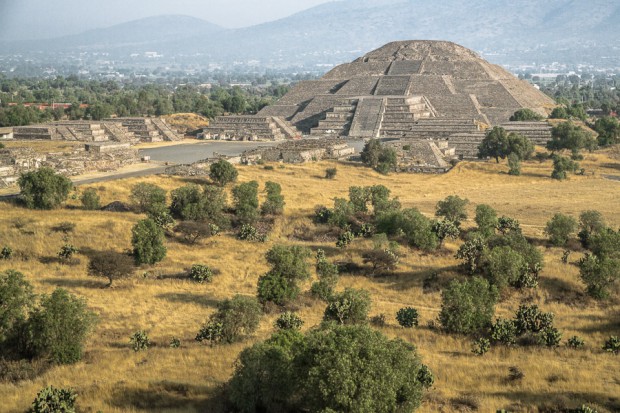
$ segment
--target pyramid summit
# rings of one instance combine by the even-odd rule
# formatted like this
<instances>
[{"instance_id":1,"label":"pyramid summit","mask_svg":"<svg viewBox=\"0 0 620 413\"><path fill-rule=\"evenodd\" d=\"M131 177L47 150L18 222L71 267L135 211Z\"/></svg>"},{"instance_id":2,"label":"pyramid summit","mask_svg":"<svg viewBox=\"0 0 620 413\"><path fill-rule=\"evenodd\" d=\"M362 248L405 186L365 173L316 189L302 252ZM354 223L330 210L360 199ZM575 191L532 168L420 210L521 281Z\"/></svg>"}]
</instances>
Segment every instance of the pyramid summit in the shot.
<instances>
[{"instance_id":1,"label":"pyramid summit","mask_svg":"<svg viewBox=\"0 0 620 413\"><path fill-rule=\"evenodd\" d=\"M528 108L544 115L554 104L553 100L526 82L518 79L501 67L487 62L472 50L451 42L423 40L391 42L349 63L342 64L332 69L320 79L300 82L276 103L261 110L257 116L277 118L290 123L302 133L321 136L327 135L366 138L393 137L436 139L445 139L454 134L460 135L479 132L485 128L506 123L517 109Z\"/></svg>"}]
</instances>

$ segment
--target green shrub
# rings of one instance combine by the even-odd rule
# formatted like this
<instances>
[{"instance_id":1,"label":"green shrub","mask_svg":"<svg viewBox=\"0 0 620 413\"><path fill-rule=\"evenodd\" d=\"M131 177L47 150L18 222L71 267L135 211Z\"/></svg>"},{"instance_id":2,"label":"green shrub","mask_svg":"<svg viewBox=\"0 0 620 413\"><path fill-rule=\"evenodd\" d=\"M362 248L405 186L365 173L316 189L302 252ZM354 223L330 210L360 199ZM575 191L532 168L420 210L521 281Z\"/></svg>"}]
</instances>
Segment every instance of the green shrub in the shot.
<instances>
[{"instance_id":1,"label":"green shrub","mask_svg":"<svg viewBox=\"0 0 620 413\"><path fill-rule=\"evenodd\" d=\"M355 235L350 231L344 231L339 235L337 240L336 245L339 248L344 249L349 245L352 243L355 238Z\"/></svg>"},{"instance_id":2,"label":"green shrub","mask_svg":"<svg viewBox=\"0 0 620 413\"><path fill-rule=\"evenodd\" d=\"M22 273L14 270L10 270L0 273L0 347L10 338L17 333L16 329L24 323L27 317L29 310L33 308L35 303L31 284L27 281Z\"/></svg>"},{"instance_id":3,"label":"green shrub","mask_svg":"<svg viewBox=\"0 0 620 413\"><path fill-rule=\"evenodd\" d=\"M551 220L547 222L544 232L549 236L549 241L556 246L565 246L571 236L577 230L577 221L572 217L558 213L553 216Z\"/></svg>"},{"instance_id":4,"label":"green shrub","mask_svg":"<svg viewBox=\"0 0 620 413\"><path fill-rule=\"evenodd\" d=\"M138 221L136 225L132 229L132 237L133 255L135 260L138 265L143 264L147 264L152 265L164 259L167 251L164 245L164 234L163 229L152 220L148 218L147 219Z\"/></svg>"},{"instance_id":5,"label":"green shrub","mask_svg":"<svg viewBox=\"0 0 620 413\"><path fill-rule=\"evenodd\" d=\"M490 342L487 338L482 337L473 342L472 351L475 355L481 356L487 353L490 349Z\"/></svg>"},{"instance_id":6,"label":"green shrub","mask_svg":"<svg viewBox=\"0 0 620 413\"><path fill-rule=\"evenodd\" d=\"M513 218L503 216L497 219L496 229L502 234L505 235L511 233L521 233L521 230L519 221Z\"/></svg>"},{"instance_id":7,"label":"green shrub","mask_svg":"<svg viewBox=\"0 0 620 413\"><path fill-rule=\"evenodd\" d=\"M78 248L77 248L71 244L64 244L61 248L57 254L58 258L63 262L68 262L73 258L74 254L78 253L79 252Z\"/></svg>"},{"instance_id":8,"label":"green shrub","mask_svg":"<svg viewBox=\"0 0 620 413\"><path fill-rule=\"evenodd\" d=\"M318 249L316 255L316 271L319 281L312 284L311 289L311 294L322 300L327 301L332 297L335 288L338 282L338 267L332 263L328 262L325 253L322 249Z\"/></svg>"},{"instance_id":9,"label":"green shrub","mask_svg":"<svg viewBox=\"0 0 620 413\"><path fill-rule=\"evenodd\" d=\"M486 280L479 277L475 277L464 282L454 281L442 292L442 304L439 319L444 329L449 332L456 333L469 334L483 329L491 325L491 320L493 316L498 295L496 287L489 284Z\"/></svg>"},{"instance_id":10,"label":"green shrub","mask_svg":"<svg viewBox=\"0 0 620 413\"><path fill-rule=\"evenodd\" d=\"M553 327L554 314L549 312L549 313L542 312L537 305L528 305L524 304L520 305L515 315L515 321L514 321L517 331L517 335L522 335L526 333L538 333Z\"/></svg>"},{"instance_id":11,"label":"green shrub","mask_svg":"<svg viewBox=\"0 0 620 413\"><path fill-rule=\"evenodd\" d=\"M281 194L281 187L278 183L267 181L265 184L266 199L261 208L261 213L264 215L280 215L283 213L285 204L284 198Z\"/></svg>"},{"instance_id":12,"label":"green shrub","mask_svg":"<svg viewBox=\"0 0 620 413\"><path fill-rule=\"evenodd\" d=\"M446 238L457 239L460 234L460 230L458 226L454 223L445 219L441 221L434 221L431 229L436 236L439 241L439 247L442 247L443 243Z\"/></svg>"},{"instance_id":13,"label":"green shrub","mask_svg":"<svg viewBox=\"0 0 620 413\"><path fill-rule=\"evenodd\" d=\"M604 351L609 352L617 356L620 352L620 338L616 336L610 336L608 340L606 340L602 348Z\"/></svg>"},{"instance_id":14,"label":"green shrub","mask_svg":"<svg viewBox=\"0 0 620 413\"><path fill-rule=\"evenodd\" d=\"M211 268L205 265L199 264L193 264L189 272L189 278L194 281L200 283L207 282L211 282L213 277L213 272Z\"/></svg>"},{"instance_id":15,"label":"green shrub","mask_svg":"<svg viewBox=\"0 0 620 413\"><path fill-rule=\"evenodd\" d=\"M141 182L132 186L129 199L137 212L149 212L161 205L165 205L167 192L162 188L154 184Z\"/></svg>"},{"instance_id":16,"label":"green shrub","mask_svg":"<svg viewBox=\"0 0 620 413\"><path fill-rule=\"evenodd\" d=\"M522 274L527 271L527 264L521 254L514 250L509 246L499 246L492 249L485 257L486 262L485 269L486 276L491 283L497 286L500 291L509 285L517 285L522 279Z\"/></svg>"},{"instance_id":17,"label":"green shrub","mask_svg":"<svg viewBox=\"0 0 620 413\"><path fill-rule=\"evenodd\" d=\"M49 386L39 391L29 411L32 413L76 413L75 404L77 399L77 395L73 389L56 388L52 386Z\"/></svg>"},{"instance_id":18,"label":"green shrub","mask_svg":"<svg viewBox=\"0 0 620 413\"><path fill-rule=\"evenodd\" d=\"M539 344L544 345L548 347L558 347L561 340L562 334L557 328L553 327L549 327L542 330L538 335L538 340Z\"/></svg>"},{"instance_id":19,"label":"green shrub","mask_svg":"<svg viewBox=\"0 0 620 413\"><path fill-rule=\"evenodd\" d=\"M82 194L80 199L84 209L89 210L97 210L101 208L99 195L97 193L96 189L92 188L87 188Z\"/></svg>"},{"instance_id":20,"label":"green shrub","mask_svg":"<svg viewBox=\"0 0 620 413\"><path fill-rule=\"evenodd\" d=\"M515 153L511 153L507 156L508 162L509 170L508 175L519 176L521 173L521 166L519 156Z\"/></svg>"},{"instance_id":21,"label":"green shrub","mask_svg":"<svg viewBox=\"0 0 620 413\"><path fill-rule=\"evenodd\" d=\"M486 239L494 234L495 229L498 220L496 211L491 207L485 204L481 204L476 207L475 221L477 225L479 231Z\"/></svg>"},{"instance_id":22,"label":"green shrub","mask_svg":"<svg viewBox=\"0 0 620 413\"><path fill-rule=\"evenodd\" d=\"M372 139L366 143L360 155L363 163L368 166L383 174L387 174L395 169L397 165L397 155L395 149L382 144L380 140Z\"/></svg>"},{"instance_id":23,"label":"green shrub","mask_svg":"<svg viewBox=\"0 0 620 413\"><path fill-rule=\"evenodd\" d=\"M12 248L8 246L4 246L0 251L0 259L4 260L8 260L12 258L13 252Z\"/></svg>"},{"instance_id":24,"label":"green shrub","mask_svg":"<svg viewBox=\"0 0 620 413\"><path fill-rule=\"evenodd\" d=\"M46 358L55 363L62 364L69 364L77 362L82 358L84 343L95 324L95 314L87 309L85 301L70 294L65 289L57 289L50 295L42 296L40 306L31 312L22 340L26 342L23 349L30 357L41 358Z\"/></svg>"},{"instance_id":25,"label":"green shrub","mask_svg":"<svg viewBox=\"0 0 620 413\"><path fill-rule=\"evenodd\" d=\"M553 164L554 168L550 177L557 180L563 180L567 178L567 172L574 172L579 168L579 164L570 159L569 158L557 155L554 155L553 160Z\"/></svg>"},{"instance_id":26,"label":"green shrub","mask_svg":"<svg viewBox=\"0 0 620 413\"><path fill-rule=\"evenodd\" d=\"M230 163L224 159L220 159L218 162L211 164L210 169L210 178L220 186L224 186L229 183L236 181L238 176L238 172L234 166Z\"/></svg>"},{"instance_id":27,"label":"green shrub","mask_svg":"<svg viewBox=\"0 0 620 413\"><path fill-rule=\"evenodd\" d=\"M276 328L283 330L289 330L291 329L296 330L300 330L304 322L298 315L292 312L287 311L280 315L276 320L274 324Z\"/></svg>"},{"instance_id":28,"label":"green shrub","mask_svg":"<svg viewBox=\"0 0 620 413\"><path fill-rule=\"evenodd\" d=\"M515 323L511 320L507 320L498 318L492 326L491 329L491 333L490 337L494 342L509 346L516 344L517 330Z\"/></svg>"},{"instance_id":29,"label":"green shrub","mask_svg":"<svg viewBox=\"0 0 620 413\"><path fill-rule=\"evenodd\" d=\"M435 215L439 217L443 217L447 220L454 223L456 226L460 226L461 221L468 218L465 209L469 202L467 199L463 199L455 195L450 195L445 199L437 203Z\"/></svg>"},{"instance_id":30,"label":"green shrub","mask_svg":"<svg viewBox=\"0 0 620 413\"><path fill-rule=\"evenodd\" d=\"M366 323L371 304L370 294L365 290L359 290L348 288L341 293L334 295L329 301L324 313L324 320L329 321L335 321L340 324L355 324Z\"/></svg>"},{"instance_id":31,"label":"green shrub","mask_svg":"<svg viewBox=\"0 0 620 413\"><path fill-rule=\"evenodd\" d=\"M108 286L112 286L113 281L128 278L132 275L135 269L133 260L128 255L112 251L102 251L91 255L88 266L88 273L92 276L107 278L109 282Z\"/></svg>"},{"instance_id":32,"label":"green shrub","mask_svg":"<svg viewBox=\"0 0 620 413\"><path fill-rule=\"evenodd\" d=\"M256 222L259 216L259 211L258 190L259 184L255 181L250 181L234 187L232 191L234 203L235 214L240 224L252 224Z\"/></svg>"},{"instance_id":33,"label":"green shrub","mask_svg":"<svg viewBox=\"0 0 620 413\"><path fill-rule=\"evenodd\" d=\"M244 336L254 333L258 327L262 313L261 307L256 298L237 295L231 299L228 299L220 303L217 310L203 326L196 337L197 342L205 340L212 342L224 341L230 343L238 341Z\"/></svg>"},{"instance_id":34,"label":"green shrub","mask_svg":"<svg viewBox=\"0 0 620 413\"><path fill-rule=\"evenodd\" d=\"M593 210L582 211L579 217L579 230L578 236L584 248L589 248L591 238L594 234L599 233L605 230L606 226L603 216L599 211Z\"/></svg>"},{"instance_id":35,"label":"green shrub","mask_svg":"<svg viewBox=\"0 0 620 413\"><path fill-rule=\"evenodd\" d=\"M130 342L132 348L135 352L144 351L148 349L151 343L148 336L147 332L143 330L136 331L131 337Z\"/></svg>"},{"instance_id":36,"label":"green shrub","mask_svg":"<svg viewBox=\"0 0 620 413\"><path fill-rule=\"evenodd\" d=\"M586 284L586 290L587 294L596 299L607 299L610 295L610 288L620 277L620 259L612 259L605 256L602 259L594 255L586 254L586 256L579 261L580 275L581 280Z\"/></svg>"},{"instance_id":37,"label":"green shrub","mask_svg":"<svg viewBox=\"0 0 620 413\"><path fill-rule=\"evenodd\" d=\"M172 337L171 342L170 340L169 347L172 348L179 348L181 345L181 340L176 337Z\"/></svg>"},{"instance_id":38,"label":"green shrub","mask_svg":"<svg viewBox=\"0 0 620 413\"><path fill-rule=\"evenodd\" d=\"M56 208L67 199L70 191L73 187L72 183L68 178L56 173L53 169L45 167L37 170L21 174L18 180L18 184L20 187L20 196L28 208L41 209L48 210Z\"/></svg>"},{"instance_id":39,"label":"green shrub","mask_svg":"<svg viewBox=\"0 0 620 413\"><path fill-rule=\"evenodd\" d=\"M537 113L530 109L526 108L517 110L510 118L509 121L539 121L543 119L543 117Z\"/></svg>"},{"instance_id":40,"label":"green shrub","mask_svg":"<svg viewBox=\"0 0 620 413\"><path fill-rule=\"evenodd\" d=\"M399 325L406 328L417 327L419 323L419 318L418 311L411 307L404 307L399 309L396 315L396 320L398 321Z\"/></svg>"},{"instance_id":41,"label":"green shrub","mask_svg":"<svg viewBox=\"0 0 620 413\"><path fill-rule=\"evenodd\" d=\"M473 274L478 270L487 249L485 242L479 235L467 241L460 246L455 255L455 258L463 260L463 265L469 274Z\"/></svg>"},{"instance_id":42,"label":"green shrub","mask_svg":"<svg viewBox=\"0 0 620 413\"><path fill-rule=\"evenodd\" d=\"M335 179L335 178L337 174L337 168L333 167L335 168L327 168L325 172L325 178L328 179Z\"/></svg>"},{"instance_id":43,"label":"green shrub","mask_svg":"<svg viewBox=\"0 0 620 413\"><path fill-rule=\"evenodd\" d=\"M576 349L583 348L585 345L585 341L580 337L575 335L569 338L566 345L571 348Z\"/></svg>"}]
</instances>

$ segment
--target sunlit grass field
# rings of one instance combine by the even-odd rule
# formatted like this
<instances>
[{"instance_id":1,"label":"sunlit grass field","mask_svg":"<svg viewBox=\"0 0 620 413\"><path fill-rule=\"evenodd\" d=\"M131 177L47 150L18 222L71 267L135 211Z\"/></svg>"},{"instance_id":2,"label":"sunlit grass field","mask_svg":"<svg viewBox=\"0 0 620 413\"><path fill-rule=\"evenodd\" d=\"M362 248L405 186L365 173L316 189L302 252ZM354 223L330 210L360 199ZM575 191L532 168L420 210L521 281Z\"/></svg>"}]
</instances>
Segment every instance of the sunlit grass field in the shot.
<instances>
[{"instance_id":1,"label":"sunlit grass field","mask_svg":"<svg viewBox=\"0 0 620 413\"><path fill-rule=\"evenodd\" d=\"M332 205L334 197L347 197L349 186L383 184L407 207L416 207L427 216L433 216L436 202L453 193L470 200L465 228L473 226L474 207L481 202L493 206L499 214L518 218L527 237L537 238L546 258L538 289L504 295L495 314L509 318L524 299L554 313L556 327L563 331L563 342L574 334L585 338L586 349L527 347L509 349L495 346L482 358L471 353L471 338L444 334L432 327L441 306L441 291L423 291L423 280L436 271L441 285L460 275L456 271L457 260L453 256L461 241L447 242L439 252L428 254L403 248L404 257L397 271L389 277L341 276L338 288L352 287L368 289L373 299L371 315L386 314L387 326L379 328L386 334L415 344L424 361L437 377L420 410L426 412L466 411L474 404L480 412L494 412L501 408L517 412L553 411L562 407L575 408L586 402L602 411L620 411L620 358L600 350L608 335L620 335L620 299L617 285L612 300L600 303L585 297L575 264L582 254L574 251L568 265L561 262L562 249L546 247L542 228L556 211L577 217L582 210L597 209L615 229L620 226L620 182L607 179L603 175L620 175L620 162L600 153L587 155L582 164L587 174L561 182L550 179L551 163L524 162L521 176L508 176L506 164L462 162L446 175L381 175L358 165L327 162L277 166L268 171L261 166L239 166L240 181L279 182L286 200L285 215L278 219L267 243L238 242L232 234L222 234L191 246L168 238L166 260L152 267L137 268L134 278L116 283L113 288L104 288L108 281L86 275L87 258L81 254L76 265L62 265L53 260L64 241L52 227L65 220L77 224L69 242L82 249L122 251L131 248L131 226L144 216L132 213L94 212L79 210L79 201L71 200L67 208L50 211L31 211L9 204L0 205L0 246L10 245L18 257L0 263L0 272L12 268L24 273L38 293L49 293L59 286L85 298L100 320L87 343L85 358L75 365L55 367L36 379L15 384L0 383L0 412L25 412L39 390L47 385L76 388L80 412L219 412L218 389L233 373L235 359L243 348L270 336L277 313L265 314L257 334L241 343L211 347L193 341L197 331L220 301L238 294L255 295L258 277L268 270L263 254L276 243L293 243L325 249L330 260L352 259L362 266L361 253L372 246L369 240L356 240L346 251L337 250L333 243L293 241L295 229L314 228L311 218L315 205ZM147 181L171 190L189 182L208 183L197 179L161 176L93 184L104 204L116 200L128 202L130 189L136 182ZM319 324L326 304L304 295L296 304L307 329ZM195 284L182 275L194 263L204 263L219 270L212 283ZM410 305L420 310L420 328L400 329L394 317L397 309ZM155 346L144 352L134 353L128 344L131 333L145 328ZM507 381L509 366L518 366L526 376L514 385ZM323 179L327 167L339 168L335 180ZM173 335L181 340L181 348L168 348ZM307 292L313 278L302 285Z\"/></svg>"}]
</instances>

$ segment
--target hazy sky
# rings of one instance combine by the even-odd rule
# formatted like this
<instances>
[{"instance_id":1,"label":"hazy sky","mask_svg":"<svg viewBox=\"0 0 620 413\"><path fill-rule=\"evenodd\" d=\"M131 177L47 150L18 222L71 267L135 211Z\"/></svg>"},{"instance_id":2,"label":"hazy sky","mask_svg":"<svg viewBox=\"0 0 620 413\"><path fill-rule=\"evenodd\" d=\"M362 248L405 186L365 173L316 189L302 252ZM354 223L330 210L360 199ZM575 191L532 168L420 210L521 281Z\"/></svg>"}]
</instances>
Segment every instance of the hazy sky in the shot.
<instances>
[{"instance_id":1,"label":"hazy sky","mask_svg":"<svg viewBox=\"0 0 620 413\"><path fill-rule=\"evenodd\" d=\"M243 27L282 18L297 12L332 0L0 0L0 40L52 37L80 32L92 28L104 27L144 17L166 14L180 14L198 17L225 27Z\"/></svg>"}]
</instances>

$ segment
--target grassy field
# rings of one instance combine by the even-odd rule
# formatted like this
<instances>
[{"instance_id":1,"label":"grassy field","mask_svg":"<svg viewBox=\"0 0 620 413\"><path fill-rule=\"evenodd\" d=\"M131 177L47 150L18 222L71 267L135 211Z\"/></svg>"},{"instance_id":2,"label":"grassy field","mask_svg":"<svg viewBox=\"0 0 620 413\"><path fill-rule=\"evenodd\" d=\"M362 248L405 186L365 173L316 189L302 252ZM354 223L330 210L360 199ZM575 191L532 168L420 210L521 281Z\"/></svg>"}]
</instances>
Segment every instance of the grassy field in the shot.
<instances>
[{"instance_id":1,"label":"grassy field","mask_svg":"<svg viewBox=\"0 0 620 413\"><path fill-rule=\"evenodd\" d=\"M500 408L523 412L552 411L585 403L599 407L599 412L620 410L620 359L600 350L604 340L611 334L620 334L620 301L617 287L611 301L599 303L584 296L576 265L561 263L562 249L545 247L542 227L556 211L577 217L582 210L598 209L613 228L620 226L620 182L602 178L606 175L620 175L620 162L600 153L587 155L582 164L587 174L560 183L549 178L552 163L525 162L522 176L508 176L506 164L462 162L446 175L381 175L357 165L325 162L279 167L269 171L260 166L239 167L241 181L280 182L287 203L285 215L278 220L268 242L263 244L238 241L228 233L191 246L168 239L168 257L156 266L137 269L135 277L106 290L106 281L86 276L86 256L77 265L62 265L52 261L63 242L61 234L51 231L62 220L77 223L71 242L79 248L124 250L130 248L130 228L142 216L134 213L89 212L74 208L78 201L71 201L68 208L47 212L30 211L6 203L0 216L0 245L10 245L20 256L7 262L0 260L0 272L12 268L24 272L38 293L49 293L59 286L86 299L101 320L87 344L85 359L76 365L55 367L36 379L15 384L0 383L0 412L25 412L38 390L49 384L75 388L79 393L78 406L84 412L217 412L217 388L231 377L236 357L242 349L271 335L276 314L265 315L255 336L242 343L210 347L194 342L194 336L220 300L239 294L255 295L257 278L267 270L264 254L274 243L299 243L315 249L324 247L330 260L344 259L350 255L361 264L359 253L370 246L370 241L357 241L343 253L331 243L293 241L291 235L314 227L310 217L316 204L332 205L333 197L346 197L350 185L386 184L407 208L414 206L431 217L438 201L453 193L470 200L469 214L472 218L476 203L488 203L501 214L518 218L527 236L540 239L546 263L538 290L507 294L496 309L499 316L509 317L523 300L540 305L543 311L553 311L564 340L575 334L584 337L587 346L584 350L495 347L483 357L472 355L470 338L444 334L430 327L440 311L440 291L423 292L423 279L437 271L441 284L456 276L454 254L460 242L449 242L437 253L427 254L407 249L399 269L390 277L342 276L338 288L352 287L368 289L373 299L371 315L386 314L388 325L380 329L389 336L400 337L416 345L424 361L437 377L420 411L429 412L469 411L475 405L480 412L492 412ZM148 177L93 185L104 202L127 201L131 186L140 181L153 182L168 190L199 180L169 177ZM296 304L307 329L320 322L325 304L305 296ZM219 270L212 283L199 285L182 278L184 271L194 263L205 263ZM407 330L398 327L393 315L406 304L420 311L421 327ZM129 346L129 336L138 329L146 329L156 346L145 352L134 353ZM507 383L509 366L518 366L526 375L520 383ZM323 179L326 167L338 166L336 180ZM181 339L181 349L167 347L173 335ZM582 256L577 251L569 257L572 264ZM307 292L312 279L302 286ZM474 226L470 218L465 227Z\"/></svg>"}]
</instances>

